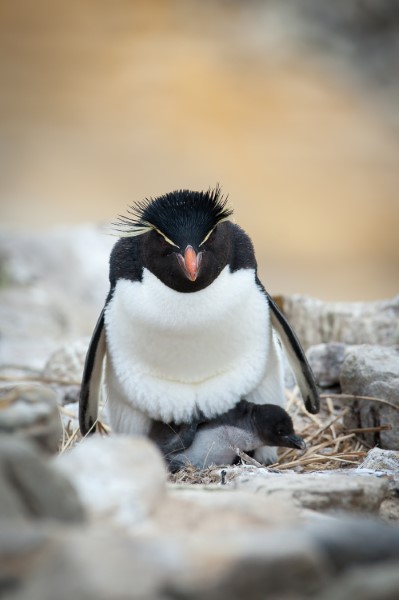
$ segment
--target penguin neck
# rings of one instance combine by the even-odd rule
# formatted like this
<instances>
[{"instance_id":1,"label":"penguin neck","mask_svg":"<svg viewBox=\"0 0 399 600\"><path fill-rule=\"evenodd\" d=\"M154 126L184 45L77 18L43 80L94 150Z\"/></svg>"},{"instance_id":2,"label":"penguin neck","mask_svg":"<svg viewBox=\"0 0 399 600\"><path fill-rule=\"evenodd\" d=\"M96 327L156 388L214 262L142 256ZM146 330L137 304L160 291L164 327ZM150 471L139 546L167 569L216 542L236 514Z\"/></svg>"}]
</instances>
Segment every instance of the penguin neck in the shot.
<instances>
[{"instance_id":1,"label":"penguin neck","mask_svg":"<svg viewBox=\"0 0 399 600\"><path fill-rule=\"evenodd\" d=\"M236 307L245 306L248 293L248 288L251 289L251 283L254 279L254 273L248 270L232 273L227 265L217 278L204 289L189 294L180 292L166 285L148 269L144 268L142 281L136 290L140 289L140 300L132 310L139 312L144 319L167 327L167 322L176 331L189 329L193 327L212 326L212 322L216 322L220 320L225 320L231 311L235 312ZM127 285L126 292L131 288Z\"/></svg>"}]
</instances>

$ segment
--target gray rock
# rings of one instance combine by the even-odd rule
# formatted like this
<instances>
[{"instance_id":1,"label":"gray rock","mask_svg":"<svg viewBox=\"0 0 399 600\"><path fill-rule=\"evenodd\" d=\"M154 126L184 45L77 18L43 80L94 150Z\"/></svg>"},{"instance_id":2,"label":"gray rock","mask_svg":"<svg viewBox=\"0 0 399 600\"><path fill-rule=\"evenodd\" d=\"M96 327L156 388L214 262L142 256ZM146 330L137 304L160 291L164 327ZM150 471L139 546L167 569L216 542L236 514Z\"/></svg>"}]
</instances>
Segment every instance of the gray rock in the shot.
<instances>
[{"instance_id":1,"label":"gray rock","mask_svg":"<svg viewBox=\"0 0 399 600\"><path fill-rule=\"evenodd\" d=\"M328 589L332 580L359 564L367 570L370 564L378 563L382 566L390 561L399 559L399 529L372 520L340 518L299 528L281 528L267 532L259 532L249 535L246 531L230 533L217 537L197 538L195 547L197 565L203 566L205 555L213 568L202 572L202 577L199 581L191 577L186 579L185 586L178 582L178 597L219 599L250 597L254 599L319 597L322 589ZM215 563L219 566L218 576L214 578L215 570ZM189 553L192 549L189 541Z\"/></svg>"},{"instance_id":2,"label":"gray rock","mask_svg":"<svg viewBox=\"0 0 399 600\"><path fill-rule=\"evenodd\" d=\"M307 531L324 555L328 557L328 561L336 572L345 571L357 565L367 565L381 563L392 560L399 560L399 527L386 524L376 519L349 518L345 515L338 520L326 521L308 526Z\"/></svg>"},{"instance_id":3,"label":"gray rock","mask_svg":"<svg viewBox=\"0 0 399 600\"><path fill-rule=\"evenodd\" d=\"M80 328L76 326L72 306L65 293L48 289L48 287L13 288L0 289L0 364L7 365L28 367L38 370L42 369L48 356L70 335L76 335Z\"/></svg>"},{"instance_id":4,"label":"gray rock","mask_svg":"<svg viewBox=\"0 0 399 600\"><path fill-rule=\"evenodd\" d=\"M52 287L46 282L26 287L17 287L0 289L0 365L27 367L38 371L42 371L50 355L65 344L85 335L91 335L100 310L69 295L69 291Z\"/></svg>"},{"instance_id":5,"label":"gray rock","mask_svg":"<svg viewBox=\"0 0 399 600\"><path fill-rule=\"evenodd\" d=\"M187 541L186 553L194 560L199 572L194 575L190 573L174 581L171 586L173 597L184 598L218 600L240 599L246 597L256 600L267 598L296 598L307 597L320 589L328 578L329 566L323 555L303 529L283 528L269 532L265 531L249 532L245 530L237 531L228 531L221 535L197 535L195 540L192 535Z\"/></svg>"},{"instance_id":6,"label":"gray rock","mask_svg":"<svg viewBox=\"0 0 399 600\"><path fill-rule=\"evenodd\" d=\"M102 233L94 226L53 229L44 233L0 232L0 361L2 365L21 365L42 371L49 356L63 344L78 337L91 334L109 288L108 277L108 260L110 251L115 239Z\"/></svg>"},{"instance_id":7,"label":"gray rock","mask_svg":"<svg viewBox=\"0 0 399 600\"><path fill-rule=\"evenodd\" d=\"M329 561L335 572L334 578L317 597L323 600L351 600L355 598L364 598L368 600L394 600L398 597L399 581L398 569L399 559L399 527L384 524L380 521L366 520L345 520L326 529L318 527L314 529L314 537L318 542L321 552L328 556Z\"/></svg>"},{"instance_id":8,"label":"gray rock","mask_svg":"<svg viewBox=\"0 0 399 600\"><path fill-rule=\"evenodd\" d=\"M389 566L399 558L398 529L365 520L335 519L327 523L303 527L284 527L269 531L227 527L224 533L208 531L204 533L192 526L184 535L129 536L126 531L111 529L103 524L95 526L64 530L56 529L18 531L16 536L8 534L9 543L0 536L0 558L6 557L8 561L0 561L0 574L4 582L8 570L9 582L13 576L13 591L6 598L17 600L68 600L72 598L99 599L149 599L185 598L219 600L238 600L244 596L256 600L266 598L293 598L324 597L333 586L347 582L355 567L365 573L389 572Z\"/></svg>"},{"instance_id":9,"label":"gray rock","mask_svg":"<svg viewBox=\"0 0 399 600\"><path fill-rule=\"evenodd\" d=\"M151 540L129 538L123 531L111 530L103 526L77 529L50 530L31 561L28 552L14 553L14 573L13 590L4 598L16 600L69 600L73 597L77 600L115 600L143 599L154 600L168 597L163 591L180 570L188 567L188 561L174 541L165 539Z\"/></svg>"},{"instance_id":10,"label":"gray rock","mask_svg":"<svg viewBox=\"0 0 399 600\"><path fill-rule=\"evenodd\" d=\"M29 564L12 598L16 600L67 600L71 598L128 600L133 599L202 598L239 600L244 594L255 599L265 598L265 593L292 592L300 593L319 589L327 574L325 561L310 538L299 531L286 530L264 536L263 532L231 531L222 536L210 533L206 536L189 531L187 536L130 537L102 526L76 531L54 532L47 553L45 548L37 557L34 568Z\"/></svg>"},{"instance_id":11,"label":"gray rock","mask_svg":"<svg viewBox=\"0 0 399 600\"><path fill-rule=\"evenodd\" d=\"M317 382L320 387L326 388L338 385L342 366L344 361L347 345L342 343L331 343L327 344L319 344L311 347L307 350L306 354L310 365Z\"/></svg>"},{"instance_id":12,"label":"gray rock","mask_svg":"<svg viewBox=\"0 0 399 600\"><path fill-rule=\"evenodd\" d=\"M377 474L383 474L387 477L389 484L389 491L382 503L379 512L379 516L383 519L389 522L399 522L399 451L387 450L381 449L376 447L370 450L362 463L356 470L360 473L364 471Z\"/></svg>"},{"instance_id":13,"label":"gray rock","mask_svg":"<svg viewBox=\"0 0 399 600\"><path fill-rule=\"evenodd\" d=\"M24 578L28 576L48 548L49 538L48 532L44 529L37 526L37 521L15 523L15 520L8 521L0 520L0 591L2 598L8 593L11 595L23 584Z\"/></svg>"},{"instance_id":14,"label":"gray rock","mask_svg":"<svg viewBox=\"0 0 399 600\"><path fill-rule=\"evenodd\" d=\"M278 527L285 527L296 524L302 520L299 509L292 500L283 500L227 486L203 485L168 485L167 495L153 514L153 526L156 531L171 535L184 534L188 531L196 531L203 534L220 532L222 534L228 530L248 530L252 528L257 531L261 528L266 531Z\"/></svg>"},{"instance_id":15,"label":"gray rock","mask_svg":"<svg viewBox=\"0 0 399 600\"><path fill-rule=\"evenodd\" d=\"M282 306L284 313L296 331L305 349L318 344L324 343L339 342L347 344L367 344L390 345L399 344L399 295L390 300L374 302L356 302L352 303L326 302L309 297L298 295L282 297Z\"/></svg>"},{"instance_id":16,"label":"gray rock","mask_svg":"<svg viewBox=\"0 0 399 600\"><path fill-rule=\"evenodd\" d=\"M399 474L399 451L387 450L381 449L376 447L369 451L363 462L359 465L358 469L365 469L377 471L390 471Z\"/></svg>"},{"instance_id":17,"label":"gray rock","mask_svg":"<svg viewBox=\"0 0 399 600\"><path fill-rule=\"evenodd\" d=\"M399 421L399 346L387 347L363 345L351 349L347 352L340 376L341 389L343 394L352 394L358 396L374 397L382 400L382 402L358 399L345 404L351 406L351 412L344 417L344 424L349 429L377 427L392 424L394 428L384 431L377 431L363 434L366 442L372 446L377 445L386 449L399 450L399 429L395 426Z\"/></svg>"},{"instance_id":18,"label":"gray rock","mask_svg":"<svg viewBox=\"0 0 399 600\"><path fill-rule=\"evenodd\" d=\"M51 452L57 452L62 438L62 426L55 393L49 387L38 384L16 385L12 388L1 388L0 393L0 433L12 433L22 438L31 440L38 444L42 449Z\"/></svg>"},{"instance_id":19,"label":"gray rock","mask_svg":"<svg viewBox=\"0 0 399 600\"><path fill-rule=\"evenodd\" d=\"M364 600L397 600L399 587L399 576L398 561L397 559L387 564L379 565L370 565L366 568L357 568L352 570L340 578L334 581L319 595L318 600L351 600L358 598Z\"/></svg>"},{"instance_id":20,"label":"gray rock","mask_svg":"<svg viewBox=\"0 0 399 600\"><path fill-rule=\"evenodd\" d=\"M74 299L83 304L100 308L108 291L108 261L110 251L116 239L108 235L99 227L94 225L82 225L74 227L59 227L42 232L0 231L0 259L1 279L7 286L35 286L45 280L54 289L68 294L69 300Z\"/></svg>"},{"instance_id":21,"label":"gray rock","mask_svg":"<svg viewBox=\"0 0 399 600\"><path fill-rule=\"evenodd\" d=\"M153 511L165 494L166 469L161 454L154 445L145 438L137 436L131 437L117 436L103 437L96 435L85 439L72 449L54 459L54 465L71 480L75 486L88 513L94 519L100 519L126 526L145 520Z\"/></svg>"},{"instance_id":22,"label":"gray rock","mask_svg":"<svg viewBox=\"0 0 399 600\"><path fill-rule=\"evenodd\" d=\"M51 387L55 392L57 396L57 401L60 406L66 406L67 405L78 404L79 400L81 385L76 385L58 384L50 383Z\"/></svg>"},{"instance_id":23,"label":"gray rock","mask_svg":"<svg viewBox=\"0 0 399 600\"><path fill-rule=\"evenodd\" d=\"M0 435L0 521L7 520L50 519L67 522L81 522L83 518L82 506L74 489L68 480L51 466L48 461L31 443L6 435Z\"/></svg>"},{"instance_id":24,"label":"gray rock","mask_svg":"<svg viewBox=\"0 0 399 600\"><path fill-rule=\"evenodd\" d=\"M345 585L355 568L367 573L371 568L375 574L386 569L399 558L399 528L366 519L349 519L340 517L299 526L281 525L270 528L262 519L248 527L241 522L225 521L221 528L202 530L202 519L187 522L184 530L170 531L143 533L138 522L133 528L111 528L103 522L75 529L54 528L32 533L19 531L4 541L0 532L0 581L12 582L13 590L6 598L17 600L66 600L70 598L101 599L151 599L184 598L218 600L238 600L244 596L258 600L265 598L321 598L342 581ZM221 487L205 490L209 498L213 495L224 504L228 495ZM266 511L271 508L270 499L264 498ZM209 499L207 511L212 512L213 504ZM175 511L183 511L179 502Z\"/></svg>"},{"instance_id":25,"label":"gray rock","mask_svg":"<svg viewBox=\"0 0 399 600\"><path fill-rule=\"evenodd\" d=\"M43 376L51 380L68 384L75 384L80 385L86 356L90 339L90 337L75 340L57 349L49 358L43 370Z\"/></svg>"},{"instance_id":26,"label":"gray rock","mask_svg":"<svg viewBox=\"0 0 399 600\"><path fill-rule=\"evenodd\" d=\"M295 506L316 511L330 511L376 512L385 496L388 489L388 483L385 479L366 474L362 475L355 475L352 470L348 475L344 472L339 473L326 471L314 473L299 474L295 473L273 473L264 469L257 469L259 471L238 476L235 482L239 488L254 491L259 494L264 494L278 500L293 501Z\"/></svg>"},{"instance_id":27,"label":"gray rock","mask_svg":"<svg viewBox=\"0 0 399 600\"><path fill-rule=\"evenodd\" d=\"M43 377L49 382L57 394L58 402L61 406L75 402L77 403L79 399L80 388L84 365L90 339L89 337L84 337L70 342L60 347L50 356L45 365L43 372Z\"/></svg>"}]
</instances>

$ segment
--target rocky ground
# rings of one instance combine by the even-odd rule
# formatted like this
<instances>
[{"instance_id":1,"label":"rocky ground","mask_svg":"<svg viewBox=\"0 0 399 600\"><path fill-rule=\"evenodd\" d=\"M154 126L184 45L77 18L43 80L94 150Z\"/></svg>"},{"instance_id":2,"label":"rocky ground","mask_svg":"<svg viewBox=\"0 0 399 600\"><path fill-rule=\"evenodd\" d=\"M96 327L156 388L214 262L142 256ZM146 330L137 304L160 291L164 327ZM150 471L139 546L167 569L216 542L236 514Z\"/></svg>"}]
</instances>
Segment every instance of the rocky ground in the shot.
<instances>
[{"instance_id":1,"label":"rocky ground","mask_svg":"<svg viewBox=\"0 0 399 600\"><path fill-rule=\"evenodd\" d=\"M280 298L281 305L301 337L322 392L322 412L313 418L304 414L287 370L288 409L309 444L304 454L284 452L272 469L256 465L244 456L240 465L195 472L189 469L169 478L161 455L148 440L105 434L81 440L76 429L77 397L85 352L90 334L107 290L107 258L113 239L100 234L95 227L56 230L44 238L38 234L3 234L0 239L0 591L5 598L26 600L137 598L251 598L396 599L399 579L399 298L373 303L331 304L296 296Z\"/></svg>"}]
</instances>

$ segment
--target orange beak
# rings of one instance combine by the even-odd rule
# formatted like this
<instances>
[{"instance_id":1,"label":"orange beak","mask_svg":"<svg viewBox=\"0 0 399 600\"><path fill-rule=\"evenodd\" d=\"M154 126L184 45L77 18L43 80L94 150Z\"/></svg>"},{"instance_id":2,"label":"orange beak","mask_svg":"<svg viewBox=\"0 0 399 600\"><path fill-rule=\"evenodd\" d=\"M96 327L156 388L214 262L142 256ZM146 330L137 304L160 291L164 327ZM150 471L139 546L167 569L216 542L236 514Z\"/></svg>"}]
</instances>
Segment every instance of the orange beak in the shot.
<instances>
[{"instance_id":1,"label":"orange beak","mask_svg":"<svg viewBox=\"0 0 399 600\"><path fill-rule=\"evenodd\" d=\"M196 253L192 246L188 245L185 250L184 257L180 254L176 255L178 259L180 265L184 273L190 281L194 282L197 278L199 272L202 259L202 252Z\"/></svg>"}]
</instances>

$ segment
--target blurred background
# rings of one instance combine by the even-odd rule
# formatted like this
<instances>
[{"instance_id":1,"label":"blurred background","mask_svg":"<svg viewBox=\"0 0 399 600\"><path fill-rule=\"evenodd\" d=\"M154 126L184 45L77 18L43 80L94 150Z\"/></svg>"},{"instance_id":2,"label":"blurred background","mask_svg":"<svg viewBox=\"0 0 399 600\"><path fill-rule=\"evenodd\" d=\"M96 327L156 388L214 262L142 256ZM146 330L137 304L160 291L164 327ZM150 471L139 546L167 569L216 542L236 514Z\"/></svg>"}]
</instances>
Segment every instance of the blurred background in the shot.
<instances>
[{"instance_id":1,"label":"blurred background","mask_svg":"<svg viewBox=\"0 0 399 600\"><path fill-rule=\"evenodd\" d=\"M256 247L261 277L271 294L302 292L329 300L369 300L389 297L399 293L399 1L339 0L333 3L307 0L278 1L242 0L34 0L2 0L0 7L0 198L3 227L40 230L54 226L93 222L109 223L132 202L179 188L205 189L219 182L235 210L235 220L250 234Z\"/></svg>"}]
</instances>

